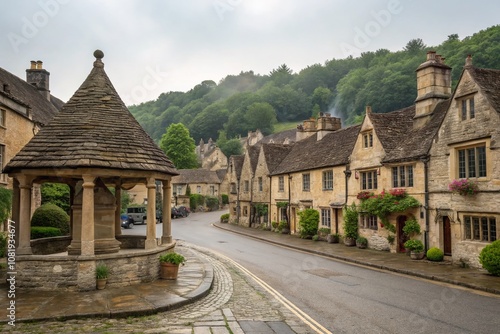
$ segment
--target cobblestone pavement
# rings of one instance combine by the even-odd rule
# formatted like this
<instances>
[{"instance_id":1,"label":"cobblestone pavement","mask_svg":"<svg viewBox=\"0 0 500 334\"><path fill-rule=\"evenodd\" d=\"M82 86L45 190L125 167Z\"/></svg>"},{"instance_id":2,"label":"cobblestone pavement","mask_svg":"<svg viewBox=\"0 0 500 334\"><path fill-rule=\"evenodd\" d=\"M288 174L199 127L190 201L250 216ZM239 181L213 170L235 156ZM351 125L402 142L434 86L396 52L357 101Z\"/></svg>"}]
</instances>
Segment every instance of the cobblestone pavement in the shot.
<instances>
[{"instance_id":1,"label":"cobblestone pavement","mask_svg":"<svg viewBox=\"0 0 500 334\"><path fill-rule=\"evenodd\" d=\"M203 249L184 243L178 242L177 247L186 247L197 251L199 256L204 257L212 264L214 271L214 284L209 294L200 300L177 309L148 316L131 317L120 319L98 318L79 319L62 321L49 321L29 323L17 323L15 327L5 324L0 327L1 333L142 333L146 334L161 333L183 334L228 333L238 334L243 333L300 333L313 333L311 329L250 277L239 270L230 263Z\"/></svg>"}]
</instances>

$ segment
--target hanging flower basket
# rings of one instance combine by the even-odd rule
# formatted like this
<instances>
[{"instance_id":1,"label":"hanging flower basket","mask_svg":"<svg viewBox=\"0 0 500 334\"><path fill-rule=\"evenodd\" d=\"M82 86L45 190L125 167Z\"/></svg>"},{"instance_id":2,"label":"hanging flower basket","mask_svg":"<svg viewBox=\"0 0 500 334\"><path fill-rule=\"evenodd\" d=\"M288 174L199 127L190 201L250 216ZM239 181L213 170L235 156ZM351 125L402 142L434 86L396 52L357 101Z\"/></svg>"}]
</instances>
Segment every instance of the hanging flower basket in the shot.
<instances>
[{"instance_id":1,"label":"hanging flower basket","mask_svg":"<svg viewBox=\"0 0 500 334\"><path fill-rule=\"evenodd\" d=\"M477 182L467 179L456 179L458 180L453 180L449 185L448 189L452 192L457 193L463 196L472 196L478 193L479 189L478 188Z\"/></svg>"}]
</instances>

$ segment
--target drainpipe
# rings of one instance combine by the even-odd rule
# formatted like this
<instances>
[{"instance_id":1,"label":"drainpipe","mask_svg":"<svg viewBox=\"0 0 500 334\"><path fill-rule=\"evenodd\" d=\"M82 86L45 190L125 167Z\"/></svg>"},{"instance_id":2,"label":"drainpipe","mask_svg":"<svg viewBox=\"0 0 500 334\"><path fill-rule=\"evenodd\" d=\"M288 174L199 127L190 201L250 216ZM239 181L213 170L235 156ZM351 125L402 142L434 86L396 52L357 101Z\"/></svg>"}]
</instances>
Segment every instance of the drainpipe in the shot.
<instances>
[{"instance_id":1,"label":"drainpipe","mask_svg":"<svg viewBox=\"0 0 500 334\"><path fill-rule=\"evenodd\" d=\"M271 217L271 213L272 197L272 178L269 174L268 176L269 180L269 196L268 213L268 225L271 226L271 221L272 221Z\"/></svg>"},{"instance_id":2,"label":"drainpipe","mask_svg":"<svg viewBox=\"0 0 500 334\"><path fill-rule=\"evenodd\" d=\"M288 213L288 224L290 232L291 234L291 183L292 177L289 173L288 175L288 211L287 215Z\"/></svg>"},{"instance_id":3,"label":"drainpipe","mask_svg":"<svg viewBox=\"0 0 500 334\"><path fill-rule=\"evenodd\" d=\"M428 174L429 170L428 164L429 162L429 155L421 159L424 165L424 199L425 225L426 227L424 235L425 248L426 252L428 250L429 242L429 232L428 234L429 228L429 184L428 186L429 180Z\"/></svg>"},{"instance_id":4,"label":"drainpipe","mask_svg":"<svg viewBox=\"0 0 500 334\"><path fill-rule=\"evenodd\" d=\"M254 180L254 176L253 174L250 180L250 205L249 228L250 226L251 228L254 217L253 197L253 190Z\"/></svg>"},{"instance_id":5,"label":"drainpipe","mask_svg":"<svg viewBox=\"0 0 500 334\"><path fill-rule=\"evenodd\" d=\"M241 179L237 178L237 198L236 202L237 216L237 220L238 226L240 223L240 180Z\"/></svg>"}]
</instances>

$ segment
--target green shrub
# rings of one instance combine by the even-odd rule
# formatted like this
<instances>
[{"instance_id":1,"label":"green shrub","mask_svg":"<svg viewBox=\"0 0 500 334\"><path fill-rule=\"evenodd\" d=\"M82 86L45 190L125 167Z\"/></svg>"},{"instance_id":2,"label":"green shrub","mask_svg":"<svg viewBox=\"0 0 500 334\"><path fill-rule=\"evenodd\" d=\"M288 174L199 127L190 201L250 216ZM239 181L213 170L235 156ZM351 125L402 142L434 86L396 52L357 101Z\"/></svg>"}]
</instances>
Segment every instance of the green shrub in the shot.
<instances>
[{"instance_id":1,"label":"green shrub","mask_svg":"<svg viewBox=\"0 0 500 334\"><path fill-rule=\"evenodd\" d=\"M479 258L480 262L484 269L485 269L491 274L495 276L500 276L500 240L496 240L482 249Z\"/></svg>"},{"instance_id":2,"label":"green shrub","mask_svg":"<svg viewBox=\"0 0 500 334\"><path fill-rule=\"evenodd\" d=\"M180 264L184 264L186 260L185 259L181 254L174 252L170 252L159 256L160 263L161 262L165 263Z\"/></svg>"},{"instance_id":3,"label":"green shrub","mask_svg":"<svg viewBox=\"0 0 500 334\"><path fill-rule=\"evenodd\" d=\"M436 247L433 247L429 249L426 254L427 259L431 261L442 261L444 257L444 252L440 249Z\"/></svg>"},{"instance_id":4,"label":"green shrub","mask_svg":"<svg viewBox=\"0 0 500 334\"><path fill-rule=\"evenodd\" d=\"M368 243L368 242L367 238L360 236L358 236L357 240L356 238L356 243L361 245L365 245L365 247Z\"/></svg>"},{"instance_id":5,"label":"green shrub","mask_svg":"<svg viewBox=\"0 0 500 334\"><path fill-rule=\"evenodd\" d=\"M220 219L222 220L225 219L229 219L230 215L231 214L228 213L221 215Z\"/></svg>"},{"instance_id":6,"label":"green shrub","mask_svg":"<svg viewBox=\"0 0 500 334\"><path fill-rule=\"evenodd\" d=\"M205 198L203 195L199 194L191 194L190 197L190 209L194 211L199 206L201 206L205 205Z\"/></svg>"},{"instance_id":7,"label":"green shrub","mask_svg":"<svg viewBox=\"0 0 500 334\"><path fill-rule=\"evenodd\" d=\"M0 187L0 222L4 222L5 221L9 218L12 206L12 190L7 189L2 187Z\"/></svg>"},{"instance_id":8,"label":"green shrub","mask_svg":"<svg viewBox=\"0 0 500 334\"><path fill-rule=\"evenodd\" d=\"M0 232L0 258L2 258L6 256L7 248L8 237L7 232Z\"/></svg>"},{"instance_id":9,"label":"green shrub","mask_svg":"<svg viewBox=\"0 0 500 334\"><path fill-rule=\"evenodd\" d=\"M423 251L424 250L424 246L422 242L419 240L414 240L413 239L406 241L404 244L405 249L409 249L411 251L418 253Z\"/></svg>"},{"instance_id":10,"label":"green shrub","mask_svg":"<svg viewBox=\"0 0 500 334\"><path fill-rule=\"evenodd\" d=\"M278 225L277 228L280 233L283 229L288 227L288 224L286 220L281 220Z\"/></svg>"},{"instance_id":11,"label":"green shrub","mask_svg":"<svg viewBox=\"0 0 500 334\"><path fill-rule=\"evenodd\" d=\"M31 226L46 227L54 227L60 229L63 236L69 234L69 224L70 218L68 214L62 209L56 205L51 203L46 203L36 209L33 215L31 222Z\"/></svg>"},{"instance_id":12,"label":"green shrub","mask_svg":"<svg viewBox=\"0 0 500 334\"><path fill-rule=\"evenodd\" d=\"M405 223L405 225L402 230L403 230L403 233L409 237L412 237L413 235L417 235L421 233L420 225L417 221L417 220L413 218L408 220Z\"/></svg>"},{"instance_id":13,"label":"green shrub","mask_svg":"<svg viewBox=\"0 0 500 334\"><path fill-rule=\"evenodd\" d=\"M221 196L222 204L225 205L229 204L229 196L226 194L221 194Z\"/></svg>"},{"instance_id":14,"label":"green shrub","mask_svg":"<svg viewBox=\"0 0 500 334\"><path fill-rule=\"evenodd\" d=\"M62 236L62 232L59 228L51 227L46 227L35 226L31 227L31 239L35 239L53 237Z\"/></svg>"},{"instance_id":15,"label":"green shrub","mask_svg":"<svg viewBox=\"0 0 500 334\"><path fill-rule=\"evenodd\" d=\"M100 263L96 265L96 278L99 279L104 279L108 278L110 269L109 268L106 264L102 263Z\"/></svg>"},{"instance_id":16,"label":"green shrub","mask_svg":"<svg viewBox=\"0 0 500 334\"><path fill-rule=\"evenodd\" d=\"M300 228L299 235L302 238L310 238L317 234L318 230L319 220L319 212L314 209L306 209L299 212L299 218L300 216L299 225Z\"/></svg>"},{"instance_id":17,"label":"green shrub","mask_svg":"<svg viewBox=\"0 0 500 334\"><path fill-rule=\"evenodd\" d=\"M206 196L205 201L207 208L208 208L212 211L218 210L219 208L219 201L217 197L211 196Z\"/></svg>"},{"instance_id":18,"label":"green shrub","mask_svg":"<svg viewBox=\"0 0 500 334\"><path fill-rule=\"evenodd\" d=\"M343 212L344 226L344 237L356 239L358 236L358 214L357 209L355 203L354 203L350 206L348 206L344 207Z\"/></svg>"},{"instance_id":19,"label":"green shrub","mask_svg":"<svg viewBox=\"0 0 500 334\"><path fill-rule=\"evenodd\" d=\"M313 241L318 241L319 240L319 236L317 235L313 235L312 238Z\"/></svg>"}]
</instances>

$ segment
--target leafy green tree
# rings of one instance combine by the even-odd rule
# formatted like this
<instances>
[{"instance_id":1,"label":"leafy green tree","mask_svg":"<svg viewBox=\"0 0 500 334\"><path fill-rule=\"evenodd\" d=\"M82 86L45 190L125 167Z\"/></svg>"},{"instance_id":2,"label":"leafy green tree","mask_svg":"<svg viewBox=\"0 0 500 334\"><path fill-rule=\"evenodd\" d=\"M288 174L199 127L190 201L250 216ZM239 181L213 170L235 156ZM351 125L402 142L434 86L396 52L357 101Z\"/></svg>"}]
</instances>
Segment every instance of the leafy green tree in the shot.
<instances>
[{"instance_id":1,"label":"leafy green tree","mask_svg":"<svg viewBox=\"0 0 500 334\"><path fill-rule=\"evenodd\" d=\"M1 187L0 188L0 224L4 222L9 218L11 210L12 204L12 191L8 189Z\"/></svg>"},{"instance_id":2,"label":"leafy green tree","mask_svg":"<svg viewBox=\"0 0 500 334\"><path fill-rule=\"evenodd\" d=\"M70 210L70 191L69 186L65 184L55 183L43 183L41 186L41 204L51 203L56 205L67 213L69 214Z\"/></svg>"},{"instance_id":3,"label":"leafy green tree","mask_svg":"<svg viewBox=\"0 0 500 334\"><path fill-rule=\"evenodd\" d=\"M207 139L211 138L215 139L217 136L222 124L227 122L229 113L222 103L215 103L208 106L194 118L189 127L190 132L195 142L199 142L199 140L203 138Z\"/></svg>"},{"instance_id":4,"label":"leafy green tree","mask_svg":"<svg viewBox=\"0 0 500 334\"><path fill-rule=\"evenodd\" d=\"M273 81L276 86L283 86L289 84L293 78L293 73L291 69L285 64L281 64L277 69L273 69L269 74L271 81Z\"/></svg>"},{"instance_id":5,"label":"leafy green tree","mask_svg":"<svg viewBox=\"0 0 500 334\"><path fill-rule=\"evenodd\" d=\"M330 89L325 87L316 87L312 95L312 104L314 105L318 105L320 109L321 112L327 112L332 101L332 93Z\"/></svg>"},{"instance_id":6,"label":"leafy green tree","mask_svg":"<svg viewBox=\"0 0 500 334\"><path fill-rule=\"evenodd\" d=\"M410 53L415 53L426 48L426 46L423 41L422 39L418 38L417 39L413 39L408 42L404 49L406 51Z\"/></svg>"},{"instance_id":7,"label":"leafy green tree","mask_svg":"<svg viewBox=\"0 0 500 334\"><path fill-rule=\"evenodd\" d=\"M276 112L272 106L268 103L264 102L256 102L249 106L248 107L244 117L249 130L253 130L260 129L264 135L268 135L273 133L273 125L277 122L276 117Z\"/></svg>"},{"instance_id":8,"label":"leafy green tree","mask_svg":"<svg viewBox=\"0 0 500 334\"><path fill-rule=\"evenodd\" d=\"M160 141L160 147L171 160L173 162L177 169L190 169L199 167L195 150L196 146L192 137L190 137L189 130L181 123L170 124Z\"/></svg>"}]
</instances>

